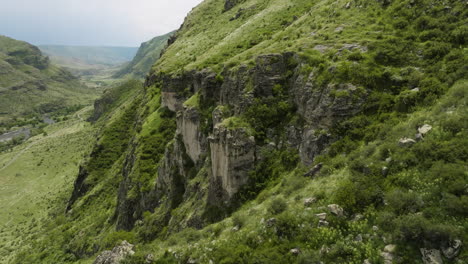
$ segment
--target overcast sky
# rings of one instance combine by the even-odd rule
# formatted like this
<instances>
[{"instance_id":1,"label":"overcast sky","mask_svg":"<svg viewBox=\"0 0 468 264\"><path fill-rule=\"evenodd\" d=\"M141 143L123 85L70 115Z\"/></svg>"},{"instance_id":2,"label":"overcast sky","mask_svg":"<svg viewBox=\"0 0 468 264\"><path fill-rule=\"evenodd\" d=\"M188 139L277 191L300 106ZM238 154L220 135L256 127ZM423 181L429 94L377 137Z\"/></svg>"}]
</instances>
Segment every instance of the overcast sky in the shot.
<instances>
[{"instance_id":1,"label":"overcast sky","mask_svg":"<svg viewBox=\"0 0 468 264\"><path fill-rule=\"evenodd\" d=\"M141 42L146 41L156 36L164 34L179 28L188 12L203 0L0 0L0 35L5 35L17 39L26 41L36 45L43 44L78 45L103 46L139 46Z\"/></svg>"}]
</instances>

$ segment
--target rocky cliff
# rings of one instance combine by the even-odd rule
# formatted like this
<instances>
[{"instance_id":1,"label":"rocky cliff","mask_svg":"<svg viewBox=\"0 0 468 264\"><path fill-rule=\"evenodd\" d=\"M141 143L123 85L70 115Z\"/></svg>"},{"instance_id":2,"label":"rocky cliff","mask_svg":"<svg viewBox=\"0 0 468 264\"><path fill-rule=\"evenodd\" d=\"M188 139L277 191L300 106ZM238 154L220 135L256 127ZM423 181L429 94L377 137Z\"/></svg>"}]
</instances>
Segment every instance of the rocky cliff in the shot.
<instances>
[{"instance_id":1,"label":"rocky cliff","mask_svg":"<svg viewBox=\"0 0 468 264\"><path fill-rule=\"evenodd\" d=\"M466 190L454 182L466 182L466 123L464 51L460 47L466 44L462 17L467 17L462 4L422 1L235 1L207 0L191 11L146 79L143 90L110 118L88 162L84 164L88 176L78 178L76 186L87 186L74 192L73 203L66 217L80 224L72 232L81 231L82 236L72 241L69 252L78 258L92 257L124 240L142 245L140 251L126 260L142 263L155 253L158 261L181 263L376 263L391 261L408 263L441 255L440 250L457 253L455 258L466 259L466 254L449 247L467 239L463 230ZM433 129L422 136L417 128L429 127Z\"/></svg>"}]
</instances>

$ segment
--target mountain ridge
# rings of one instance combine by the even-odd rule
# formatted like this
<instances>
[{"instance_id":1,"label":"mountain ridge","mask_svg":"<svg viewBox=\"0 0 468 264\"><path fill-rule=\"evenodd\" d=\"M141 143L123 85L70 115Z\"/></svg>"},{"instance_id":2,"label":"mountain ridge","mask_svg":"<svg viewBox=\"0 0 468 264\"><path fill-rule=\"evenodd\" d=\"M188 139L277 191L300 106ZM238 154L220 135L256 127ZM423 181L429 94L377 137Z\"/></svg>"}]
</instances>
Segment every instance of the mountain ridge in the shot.
<instances>
[{"instance_id":1,"label":"mountain ridge","mask_svg":"<svg viewBox=\"0 0 468 264\"><path fill-rule=\"evenodd\" d=\"M101 119L96 106L97 122L102 128L91 153L81 165L64 215L62 205L51 209L55 218L43 220L44 232L16 255L15 263L46 261L50 262L129 263L432 263L467 261L468 253L460 246L468 240L464 215L466 211L467 111L466 21L468 13L463 3L456 1L370 1L206 0L192 10L146 78L144 87L115 109L116 113Z\"/></svg>"}]
</instances>

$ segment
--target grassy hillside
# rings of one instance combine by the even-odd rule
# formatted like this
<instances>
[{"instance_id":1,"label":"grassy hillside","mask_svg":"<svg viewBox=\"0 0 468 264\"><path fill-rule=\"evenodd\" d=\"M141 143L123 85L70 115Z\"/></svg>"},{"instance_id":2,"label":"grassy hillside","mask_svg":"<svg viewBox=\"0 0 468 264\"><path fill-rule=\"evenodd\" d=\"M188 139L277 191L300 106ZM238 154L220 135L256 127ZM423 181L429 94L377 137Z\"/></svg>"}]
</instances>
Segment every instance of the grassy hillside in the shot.
<instances>
[{"instance_id":1,"label":"grassy hillside","mask_svg":"<svg viewBox=\"0 0 468 264\"><path fill-rule=\"evenodd\" d=\"M1 186L0 199L1 203L0 226L0 263L10 263L13 252L24 245L26 241L33 239L32 235L36 232L42 221L52 216L50 208L65 203L72 188L74 179L78 171L79 165L84 156L88 155L93 141L93 137L96 130L83 120L89 115L90 108L88 107L71 116L69 120L51 125L45 128L46 133L34 137L16 147L12 151L0 153L0 182Z\"/></svg>"},{"instance_id":2,"label":"grassy hillside","mask_svg":"<svg viewBox=\"0 0 468 264\"><path fill-rule=\"evenodd\" d=\"M146 42L142 43L137 53L131 62L116 73L113 77L120 78L125 76L129 76L140 79L145 77L148 73L153 65L159 58L163 50L167 45L168 39L176 32L171 32L164 35L156 37Z\"/></svg>"},{"instance_id":3,"label":"grassy hillside","mask_svg":"<svg viewBox=\"0 0 468 264\"><path fill-rule=\"evenodd\" d=\"M97 120L102 126L97 141L76 179L66 209L63 203L52 207L58 215L40 223L34 239L15 252L14 263L92 263L99 254L126 240L136 245L135 254L124 259L124 263L422 263L422 254L429 250L444 263L468 263L468 251L453 245L468 242L466 213L468 209L467 174L468 149L467 134L467 25L468 13L465 3L457 1L409 0L395 1L297 0L206 0L192 11L146 79L144 91L128 98L110 117Z\"/></svg>"},{"instance_id":4,"label":"grassy hillside","mask_svg":"<svg viewBox=\"0 0 468 264\"><path fill-rule=\"evenodd\" d=\"M68 72L52 64L47 57L42 54L38 48L27 43L15 40L0 35L0 122L8 122L15 118L22 118L27 115L38 113L47 113L59 110L68 106L88 104L96 97L98 91L85 87L73 76Z\"/></svg>"}]
</instances>

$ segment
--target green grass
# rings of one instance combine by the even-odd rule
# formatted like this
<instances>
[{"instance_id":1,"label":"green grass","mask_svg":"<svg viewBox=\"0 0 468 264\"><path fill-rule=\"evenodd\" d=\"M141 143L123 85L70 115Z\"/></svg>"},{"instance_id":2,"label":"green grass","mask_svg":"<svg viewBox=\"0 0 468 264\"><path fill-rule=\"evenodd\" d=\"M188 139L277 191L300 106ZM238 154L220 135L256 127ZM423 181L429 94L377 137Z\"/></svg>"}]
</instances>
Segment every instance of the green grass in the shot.
<instances>
[{"instance_id":1,"label":"green grass","mask_svg":"<svg viewBox=\"0 0 468 264\"><path fill-rule=\"evenodd\" d=\"M10 152L0 153L0 183L2 187L0 194L0 242L1 254L0 262L7 263L11 262L12 252L22 247L39 229L40 223L50 217L49 213L51 206L65 203L78 171L78 167L84 156L88 154L92 145L95 128L82 120L89 114L89 107L78 112L69 120L51 125L45 128L48 136L39 135L32 138L15 148Z\"/></svg>"},{"instance_id":2,"label":"green grass","mask_svg":"<svg viewBox=\"0 0 468 264\"><path fill-rule=\"evenodd\" d=\"M8 38L0 35L0 113L0 122L4 123L10 122L16 118L22 118L26 115L40 113L50 113L66 107L78 105L89 105L99 95L99 90L88 88L82 84L68 72L52 64L47 57L43 56L38 48L27 43Z\"/></svg>"}]
</instances>

